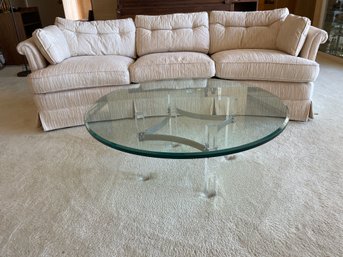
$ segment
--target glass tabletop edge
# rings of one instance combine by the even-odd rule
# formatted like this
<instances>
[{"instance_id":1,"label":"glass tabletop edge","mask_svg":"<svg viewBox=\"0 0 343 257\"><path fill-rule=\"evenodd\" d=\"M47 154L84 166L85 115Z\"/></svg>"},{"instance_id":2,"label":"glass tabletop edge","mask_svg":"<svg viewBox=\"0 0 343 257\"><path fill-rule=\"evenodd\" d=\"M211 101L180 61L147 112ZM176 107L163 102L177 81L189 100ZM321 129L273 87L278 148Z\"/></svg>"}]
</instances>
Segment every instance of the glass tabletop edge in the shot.
<instances>
[{"instance_id":1,"label":"glass tabletop edge","mask_svg":"<svg viewBox=\"0 0 343 257\"><path fill-rule=\"evenodd\" d=\"M100 136L94 132L85 124L85 126L88 131L93 138L107 146L113 149L132 154L137 155L156 158L171 159L192 159L209 158L222 156L234 154L255 148L256 147L264 144L270 141L282 133L285 128L287 127L289 119L288 114L282 125L277 129L264 137L252 142L242 145L234 147L227 149L223 149L214 151L200 152L160 152L154 151L144 150L128 147L122 145L116 144Z\"/></svg>"}]
</instances>

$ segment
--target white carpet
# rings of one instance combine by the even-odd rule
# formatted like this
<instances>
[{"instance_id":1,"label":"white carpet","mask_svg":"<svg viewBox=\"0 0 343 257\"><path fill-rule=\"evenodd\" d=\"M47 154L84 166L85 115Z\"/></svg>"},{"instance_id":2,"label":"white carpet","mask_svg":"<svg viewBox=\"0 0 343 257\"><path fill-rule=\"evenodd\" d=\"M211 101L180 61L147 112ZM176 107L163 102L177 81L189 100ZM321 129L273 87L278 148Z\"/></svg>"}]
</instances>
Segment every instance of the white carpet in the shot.
<instances>
[{"instance_id":1,"label":"white carpet","mask_svg":"<svg viewBox=\"0 0 343 257\"><path fill-rule=\"evenodd\" d=\"M8 67L0 71L0 256L6 257L37 256L185 256L302 256L343 256L343 66L321 57L321 71L315 87L314 97L315 119L307 123L291 123L279 137L264 145L249 151L238 154L235 160L228 161L223 158L210 159L211 169L217 173L219 184L219 195L209 200L200 197L202 160L169 160L140 157L119 152L104 146L93 139L83 127L66 129L45 133L36 127L35 109L24 79L15 77L20 67ZM152 174L153 178L145 182L138 181L134 175L137 171Z\"/></svg>"}]
</instances>

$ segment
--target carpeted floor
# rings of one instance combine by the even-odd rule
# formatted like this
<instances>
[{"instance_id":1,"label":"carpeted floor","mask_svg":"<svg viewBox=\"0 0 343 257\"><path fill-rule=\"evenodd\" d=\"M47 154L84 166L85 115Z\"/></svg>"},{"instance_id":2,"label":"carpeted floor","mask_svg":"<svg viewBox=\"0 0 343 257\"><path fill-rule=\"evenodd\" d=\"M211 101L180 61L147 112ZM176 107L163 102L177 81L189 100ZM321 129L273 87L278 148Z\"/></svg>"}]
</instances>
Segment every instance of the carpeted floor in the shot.
<instances>
[{"instance_id":1,"label":"carpeted floor","mask_svg":"<svg viewBox=\"0 0 343 257\"><path fill-rule=\"evenodd\" d=\"M36 127L36 114L30 93L24 79L15 76L21 67L8 67L0 71L0 256L6 257L67 256L121 256L236 256L269 256L276 257L297 256L306 257L343 256L343 65L320 57L321 70L314 92L315 119L307 123L291 123L279 137L260 147L238 154L236 159L228 161L223 158L210 159L211 169L217 173L219 195L211 199L200 198L202 160L169 160L140 157L119 152L104 146L93 139L82 126L45 133ZM134 174L138 171L152 174L153 178L144 182L138 181Z\"/></svg>"}]
</instances>

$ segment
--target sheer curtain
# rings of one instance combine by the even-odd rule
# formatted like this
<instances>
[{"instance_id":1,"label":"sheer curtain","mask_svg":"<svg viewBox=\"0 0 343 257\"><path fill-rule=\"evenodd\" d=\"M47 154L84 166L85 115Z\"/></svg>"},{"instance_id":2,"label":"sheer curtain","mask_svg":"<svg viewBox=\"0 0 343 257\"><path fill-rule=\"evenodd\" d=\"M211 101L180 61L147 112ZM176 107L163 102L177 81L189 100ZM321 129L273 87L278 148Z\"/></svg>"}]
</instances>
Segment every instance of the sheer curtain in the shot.
<instances>
[{"instance_id":1,"label":"sheer curtain","mask_svg":"<svg viewBox=\"0 0 343 257\"><path fill-rule=\"evenodd\" d=\"M92 5L91 0L63 0L63 6L65 14L66 19L77 20L87 20L88 18L89 10L92 10Z\"/></svg>"}]
</instances>

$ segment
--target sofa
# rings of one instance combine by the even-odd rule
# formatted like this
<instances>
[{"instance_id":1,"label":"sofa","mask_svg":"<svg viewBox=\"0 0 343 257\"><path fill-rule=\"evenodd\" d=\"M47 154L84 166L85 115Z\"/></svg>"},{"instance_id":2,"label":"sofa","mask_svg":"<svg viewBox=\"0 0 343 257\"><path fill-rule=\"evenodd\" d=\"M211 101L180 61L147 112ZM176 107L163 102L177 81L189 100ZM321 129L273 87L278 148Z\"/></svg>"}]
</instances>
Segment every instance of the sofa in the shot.
<instances>
[{"instance_id":1,"label":"sofa","mask_svg":"<svg viewBox=\"0 0 343 257\"><path fill-rule=\"evenodd\" d=\"M172 14L155 16L137 15L134 22L132 18L100 21L73 21L57 17L54 25L36 30L30 38L18 44L17 51L26 56L32 73L27 78L38 112L39 121L45 131L81 125L84 123L84 114L98 98L115 90L150 81L193 78L202 79L214 77L234 81L238 80L250 86L262 88L278 96L288 107L291 120L306 121L313 116L311 99L315 81L319 72L319 64L315 61L319 46L327 40L327 32L311 26L309 19L290 14L287 7L268 11L238 12L220 11Z\"/></svg>"}]
</instances>

